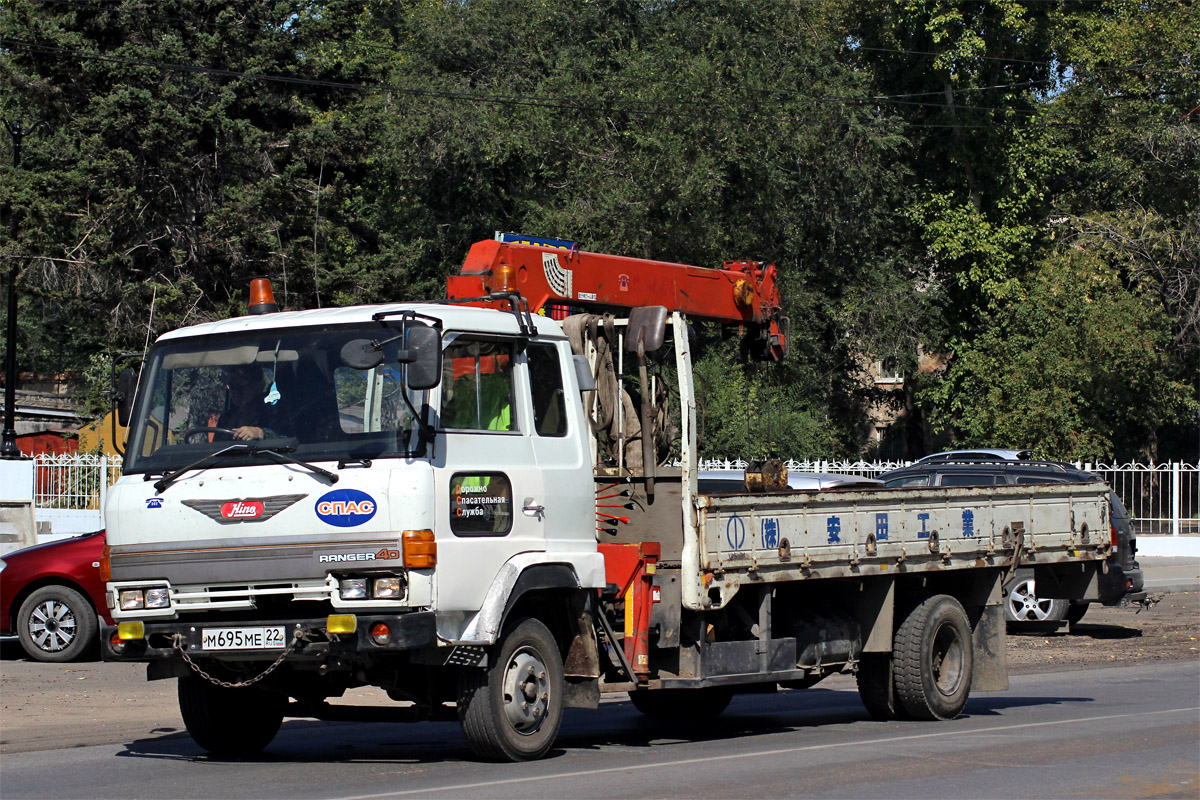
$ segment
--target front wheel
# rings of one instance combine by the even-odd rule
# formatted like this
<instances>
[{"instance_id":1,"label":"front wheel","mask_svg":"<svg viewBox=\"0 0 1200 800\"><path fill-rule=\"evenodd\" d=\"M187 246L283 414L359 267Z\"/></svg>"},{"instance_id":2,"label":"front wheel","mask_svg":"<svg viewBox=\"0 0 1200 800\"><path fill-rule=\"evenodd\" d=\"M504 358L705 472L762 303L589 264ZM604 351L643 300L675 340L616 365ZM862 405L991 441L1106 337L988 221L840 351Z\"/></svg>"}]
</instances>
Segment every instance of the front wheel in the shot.
<instances>
[{"instance_id":1,"label":"front wheel","mask_svg":"<svg viewBox=\"0 0 1200 800\"><path fill-rule=\"evenodd\" d=\"M973 670L973 648L969 621L961 604L950 595L934 595L921 603L907 616L896 632L894 639L894 672L896 696L910 717L923 720L952 719L961 712L968 698Z\"/></svg>"},{"instance_id":2,"label":"front wheel","mask_svg":"<svg viewBox=\"0 0 1200 800\"><path fill-rule=\"evenodd\" d=\"M209 752L220 756L247 757L258 753L272 741L280 728L288 698L254 687L228 688L215 685L197 676L185 676L178 680L178 697L180 709L186 729L196 743Z\"/></svg>"},{"instance_id":3,"label":"front wheel","mask_svg":"<svg viewBox=\"0 0 1200 800\"><path fill-rule=\"evenodd\" d=\"M538 619L524 618L508 626L486 669L464 671L460 680L458 699L458 716L465 736L474 753L481 758L498 761L526 761L541 758L552 748L561 724L563 704L563 665L558 645L548 628Z\"/></svg>"},{"instance_id":4,"label":"front wheel","mask_svg":"<svg viewBox=\"0 0 1200 800\"><path fill-rule=\"evenodd\" d=\"M18 612L16 627L21 644L26 653L35 660L46 662L67 662L81 657L97 643L98 624L95 611L82 594L66 586L48 585L35 590L22 604Z\"/></svg>"}]
</instances>

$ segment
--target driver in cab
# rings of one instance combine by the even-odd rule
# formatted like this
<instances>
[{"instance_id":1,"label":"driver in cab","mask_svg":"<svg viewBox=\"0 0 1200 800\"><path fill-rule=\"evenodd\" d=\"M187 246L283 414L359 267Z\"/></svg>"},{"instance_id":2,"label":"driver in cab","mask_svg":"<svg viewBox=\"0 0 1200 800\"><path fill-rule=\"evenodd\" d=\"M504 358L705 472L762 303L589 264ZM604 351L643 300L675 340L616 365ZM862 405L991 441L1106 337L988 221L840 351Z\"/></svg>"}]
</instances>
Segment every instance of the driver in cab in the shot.
<instances>
[{"instance_id":1,"label":"driver in cab","mask_svg":"<svg viewBox=\"0 0 1200 800\"><path fill-rule=\"evenodd\" d=\"M271 426L276 415L274 405L266 402L266 389L263 370L255 364L229 366L226 377L226 384L228 391L228 409L219 416L218 426L232 431L232 438L241 441L249 441L275 437L279 435Z\"/></svg>"}]
</instances>

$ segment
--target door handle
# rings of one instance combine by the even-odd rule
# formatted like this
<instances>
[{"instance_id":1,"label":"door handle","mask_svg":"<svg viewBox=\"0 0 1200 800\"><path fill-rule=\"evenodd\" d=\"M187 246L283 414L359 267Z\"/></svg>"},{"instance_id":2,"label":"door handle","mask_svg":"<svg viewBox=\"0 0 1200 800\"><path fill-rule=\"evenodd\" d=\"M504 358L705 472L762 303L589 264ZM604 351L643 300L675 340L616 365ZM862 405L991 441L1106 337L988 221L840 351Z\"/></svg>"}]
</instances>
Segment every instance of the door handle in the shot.
<instances>
[{"instance_id":1,"label":"door handle","mask_svg":"<svg viewBox=\"0 0 1200 800\"><path fill-rule=\"evenodd\" d=\"M540 517L544 515L545 509L545 505L536 504L534 497L524 498L523 511L526 515Z\"/></svg>"}]
</instances>

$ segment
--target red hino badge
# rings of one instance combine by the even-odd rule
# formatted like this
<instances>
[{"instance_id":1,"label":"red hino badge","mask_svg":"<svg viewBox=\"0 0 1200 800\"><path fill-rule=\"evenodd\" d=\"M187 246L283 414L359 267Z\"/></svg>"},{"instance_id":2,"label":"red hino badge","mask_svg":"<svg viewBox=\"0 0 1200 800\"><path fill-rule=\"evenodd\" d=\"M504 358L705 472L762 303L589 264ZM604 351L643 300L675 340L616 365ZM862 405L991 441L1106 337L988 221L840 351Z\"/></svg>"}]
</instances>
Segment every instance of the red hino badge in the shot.
<instances>
[{"instance_id":1,"label":"red hino badge","mask_svg":"<svg viewBox=\"0 0 1200 800\"><path fill-rule=\"evenodd\" d=\"M224 518L234 520L244 520L257 518L263 514L264 504L257 500L238 500L224 503L221 508L221 514Z\"/></svg>"},{"instance_id":2,"label":"red hino badge","mask_svg":"<svg viewBox=\"0 0 1200 800\"><path fill-rule=\"evenodd\" d=\"M203 514L218 523L225 525L246 522L264 522L308 495L302 494L223 500L183 500L182 504Z\"/></svg>"}]
</instances>

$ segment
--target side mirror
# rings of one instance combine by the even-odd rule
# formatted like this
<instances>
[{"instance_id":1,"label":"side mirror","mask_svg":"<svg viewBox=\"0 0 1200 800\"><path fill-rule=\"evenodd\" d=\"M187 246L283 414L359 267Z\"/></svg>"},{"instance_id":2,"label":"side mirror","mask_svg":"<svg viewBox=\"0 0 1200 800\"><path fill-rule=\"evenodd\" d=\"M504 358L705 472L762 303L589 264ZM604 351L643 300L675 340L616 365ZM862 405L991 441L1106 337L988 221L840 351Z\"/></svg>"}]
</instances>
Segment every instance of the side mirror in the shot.
<instances>
[{"instance_id":1,"label":"side mirror","mask_svg":"<svg viewBox=\"0 0 1200 800\"><path fill-rule=\"evenodd\" d=\"M405 352L401 354L400 360L407 364L406 379L408 387L415 390L431 389L439 385L442 375L442 358L441 339L438 329L424 325L409 325L405 332Z\"/></svg>"},{"instance_id":2,"label":"side mirror","mask_svg":"<svg viewBox=\"0 0 1200 800\"><path fill-rule=\"evenodd\" d=\"M341 348L340 355L343 364L353 369L364 371L379 366L384 360L383 348L377 343L367 339L355 339L348 342Z\"/></svg>"},{"instance_id":3,"label":"side mirror","mask_svg":"<svg viewBox=\"0 0 1200 800\"><path fill-rule=\"evenodd\" d=\"M119 425L127 427L130 420L137 382L137 376L134 370L130 368L125 368L118 375L114 397Z\"/></svg>"},{"instance_id":4,"label":"side mirror","mask_svg":"<svg viewBox=\"0 0 1200 800\"><path fill-rule=\"evenodd\" d=\"M648 306L632 309L630 313L624 348L627 352L637 352L640 340L646 353L654 352L660 348L664 341L668 311L664 306Z\"/></svg>"}]
</instances>

